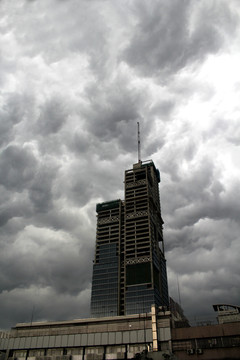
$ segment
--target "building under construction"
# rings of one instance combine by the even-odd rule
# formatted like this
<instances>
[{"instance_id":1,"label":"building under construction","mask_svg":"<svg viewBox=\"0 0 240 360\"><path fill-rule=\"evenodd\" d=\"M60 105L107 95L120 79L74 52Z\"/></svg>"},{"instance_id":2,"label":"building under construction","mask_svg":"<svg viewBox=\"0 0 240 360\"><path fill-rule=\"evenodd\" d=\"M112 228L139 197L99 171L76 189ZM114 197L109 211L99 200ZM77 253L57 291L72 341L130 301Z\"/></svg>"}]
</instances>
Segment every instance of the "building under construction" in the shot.
<instances>
[{"instance_id":1,"label":"building under construction","mask_svg":"<svg viewBox=\"0 0 240 360\"><path fill-rule=\"evenodd\" d=\"M125 201L118 200L101 203L96 205L97 217L97 226L95 258L93 268L91 310L92 317L123 315L135 314L149 312L152 305L169 307L166 261L164 255L163 224L161 213L159 190L160 174L152 161L138 161L131 170L125 170Z\"/></svg>"}]
</instances>

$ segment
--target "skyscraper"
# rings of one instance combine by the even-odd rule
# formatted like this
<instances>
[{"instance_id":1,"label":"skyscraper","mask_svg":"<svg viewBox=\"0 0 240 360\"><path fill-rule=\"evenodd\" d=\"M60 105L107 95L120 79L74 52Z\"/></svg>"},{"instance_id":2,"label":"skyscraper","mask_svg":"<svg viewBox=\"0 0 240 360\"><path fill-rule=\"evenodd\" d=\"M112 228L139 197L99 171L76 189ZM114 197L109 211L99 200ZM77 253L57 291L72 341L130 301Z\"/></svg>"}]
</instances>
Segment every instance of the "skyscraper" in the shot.
<instances>
[{"instance_id":1,"label":"skyscraper","mask_svg":"<svg viewBox=\"0 0 240 360\"><path fill-rule=\"evenodd\" d=\"M163 221L161 215L161 210L158 185L160 181L160 174L152 161L138 161L131 170L125 170L125 201L117 200L102 203L96 205L97 219L96 248L93 269L91 306L91 313L92 317L124 315L149 312L152 304L168 306L168 289L166 269L166 262L164 254L164 243L162 231Z\"/></svg>"}]
</instances>

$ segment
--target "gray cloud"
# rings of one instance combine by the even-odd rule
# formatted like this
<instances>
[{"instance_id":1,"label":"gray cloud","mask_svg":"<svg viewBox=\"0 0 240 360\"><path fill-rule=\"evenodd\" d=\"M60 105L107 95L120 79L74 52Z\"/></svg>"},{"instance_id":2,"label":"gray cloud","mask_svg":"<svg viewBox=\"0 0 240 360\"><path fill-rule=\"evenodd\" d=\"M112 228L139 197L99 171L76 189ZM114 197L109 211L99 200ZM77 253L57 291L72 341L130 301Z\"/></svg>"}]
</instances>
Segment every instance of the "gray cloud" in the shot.
<instances>
[{"instance_id":1,"label":"gray cloud","mask_svg":"<svg viewBox=\"0 0 240 360\"><path fill-rule=\"evenodd\" d=\"M34 173L36 169L36 160L32 153L26 148L22 148L18 146L14 145L10 145L5 149L3 150L0 161L1 172L0 179L0 184L4 185L8 189L14 189L20 192L24 188L30 183L34 176Z\"/></svg>"},{"instance_id":2,"label":"gray cloud","mask_svg":"<svg viewBox=\"0 0 240 360\"><path fill-rule=\"evenodd\" d=\"M68 113L64 106L63 101L62 99L52 98L50 100L46 101L43 105L40 110L40 115L38 119L37 120L37 131L44 136L44 135L48 135L53 133L57 133L61 128L66 120L67 114Z\"/></svg>"},{"instance_id":3,"label":"gray cloud","mask_svg":"<svg viewBox=\"0 0 240 360\"><path fill-rule=\"evenodd\" d=\"M55 174L56 168L53 167L52 169L47 167L48 166L42 166L42 168L40 167L37 172L36 170L34 182L33 180L31 187L29 187L29 197L37 211L42 212L42 211L47 212L50 206L51 208L52 204L52 184L53 180L56 175Z\"/></svg>"},{"instance_id":4,"label":"gray cloud","mask_svg":"<svg viewBox=\"0 0 240 360\"><path fill-rule=\"evenodd\" d=\"M108 86L97 88L95 86L90 89L87 94L90 100L89 113L86 114L88 120L87 127L88 131L94 134L97 138L108 142L117 137L121 131L121 122L126 122L133 121L136 123L140 116L138 112L138 104L140 103L142 95L136 92L136 90L127 88L128 84L120 79L116 79L114 83Z\"/></svg>"},{"instance_id":5,"label":"gray cloud","mask_svg":"<svg viewBox=\"0 0 240 360\"><path fill-rule=\"evenodd\" d=\"M143 1L134 4L137 15L136 25L131 38L129 44L124 53L124 59L132 66L138 70L145 76L159 76L162 80L166 80L165 76L171 75L189 65L192 66L204 60L207 55L218 52L221 48L225 40L223 35L226 33L230 34L235 32L237 25L237 19L234 13L225 2L221 1L218 6L212 2L208 4L197 4L193 1L182 1L176 0L170 3L163 1L153 1L147 4Z\"/></svg>"},{"instance_id":6,"label":"gray cloud","mask_svg":"<svg viewBox=\"0 0 240 360\"><path fill-rule=\"evenodd\" d=\"M64 235L50 230L49 235L45 235L43 229L39 228L31 229L31 227L25 229L25 233L26 239L18 239L17 244L13 244L5 250L5 256L2 260L3 270L1 276L1 283L4 288L9 291L15 288L26 288L31 285L36 285L40 287L45 287L49 286L59 293L77 294L89 285L89 281L90 261L91 253L87 247L77 245L73 238L67 241L60 238ZM79 265L79 258L81 252L82 261ZM62 258L60 263L58 258ZM81 282L77 281L81 277ZM24 246L24 242L28 247ZM83 261L84 257L87 260ZM44 238L41 236L44 234Z\"/></svg>"}]
</instances>

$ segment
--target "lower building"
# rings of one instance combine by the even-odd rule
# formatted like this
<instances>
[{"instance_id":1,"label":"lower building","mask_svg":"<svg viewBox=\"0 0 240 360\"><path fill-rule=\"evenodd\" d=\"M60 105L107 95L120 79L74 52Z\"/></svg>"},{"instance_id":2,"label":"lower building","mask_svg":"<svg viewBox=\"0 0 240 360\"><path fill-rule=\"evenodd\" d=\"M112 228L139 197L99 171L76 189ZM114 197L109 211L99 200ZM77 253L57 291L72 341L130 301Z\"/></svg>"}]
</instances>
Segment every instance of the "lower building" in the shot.
<instances>
[{"instance_id":1,"label":"lower building","mask_svg":"<svg viewBox=\"0 0 240 360\"><path fill-rule=\"evenodd\" d=\"M179 360L184 360L187 358L191 360L199 359L199 357L203 360L223 360L240 359L240 322L229 323L212 325L200 326L185 328L175 328L171 330L172 338L172 350Z\"/></svg>"},{"instance_id":2,"label":"lower building","mask_svg":"<svg viewBox=\"0 0 240 360\"><path fill-rule=\"evenodd\" d=\"M147 350L149 353L160 350L168 356L171 352L170 312L159 312L157 317L154 306L152 312L135 315L85 319L59 322L46 322L24 323L18 324L10 331L10 337L2 338L0 342L0 351L4 351L6 360L11 360L15 359L22 360L70 360L119 359L131 359L138 353L142 353Z\"/></svg>"},{"instance_id":3,"label":"lower building","mask_svg":"<svg viewBox=\"0 0 240 360\"><path fill-rule=\"evenodd\" d=\"M196 359L211 360L215 359L222 360L240 359L240 322L236 322L204 326L177 328L174 323L176 315L172 315L171 311L164 311L163 306L157 309L153 306L151 312L134 315L104 317L100 318L82 319L72 321L21 323L12 328L10 332L3 334L0 338L0 349L1 359L8 360L101 360L144 358L156 360L165 359Z\"/></svg>"},{"instance_id":4,"label":"lower building","mask_svg":"<svg viewBox=\"0 0 240 360\"><path fill-rule=\"evenodd\" d=\"M217 304L213 305L213 307L214 311L216 311L218 315L217 316L218 323L220 324L232 322L240 322L240 307L235 305L225 304Z\"/></svg>"},{"instance_id":5,"label":"lower building","mask_svg":"<svg viewBox=\"0 0 240 360\"><path fill-rule=\"evenodd\" d=\"M181 306L170 297L169 300L169 309L171 313L172 319L172 327L175 328L179 328L190 327L189 321L188 320L184 314L184 312Z\"/></svg>"}]
</instances>

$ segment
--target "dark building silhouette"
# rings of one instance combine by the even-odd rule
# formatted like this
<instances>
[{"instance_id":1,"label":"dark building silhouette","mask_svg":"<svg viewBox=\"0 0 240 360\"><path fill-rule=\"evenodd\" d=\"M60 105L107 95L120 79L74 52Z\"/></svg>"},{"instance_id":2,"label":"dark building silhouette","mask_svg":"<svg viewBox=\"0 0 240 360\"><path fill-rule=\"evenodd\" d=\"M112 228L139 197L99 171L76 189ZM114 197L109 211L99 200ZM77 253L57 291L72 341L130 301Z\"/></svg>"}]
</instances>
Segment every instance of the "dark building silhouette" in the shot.
<instances>
[{"instance_id":1,"label":"dark building silhouette","mask_svg":"<svg viewBox=\"0 0 240 360\"><path fill-rule=\"evenodd\" d=\"M164 243L162 230L163 222L161 214L159 191L160 174L152 161L139 162L131 169L125 171L125 201L118 200L101 203L96 205L97 217L97 224L96 247L93 269L91 305L91 317L97 317L135 314L149 312L152 305L169 307L166 262L164 252Z\"/></svg>"}]
</instances>

